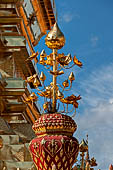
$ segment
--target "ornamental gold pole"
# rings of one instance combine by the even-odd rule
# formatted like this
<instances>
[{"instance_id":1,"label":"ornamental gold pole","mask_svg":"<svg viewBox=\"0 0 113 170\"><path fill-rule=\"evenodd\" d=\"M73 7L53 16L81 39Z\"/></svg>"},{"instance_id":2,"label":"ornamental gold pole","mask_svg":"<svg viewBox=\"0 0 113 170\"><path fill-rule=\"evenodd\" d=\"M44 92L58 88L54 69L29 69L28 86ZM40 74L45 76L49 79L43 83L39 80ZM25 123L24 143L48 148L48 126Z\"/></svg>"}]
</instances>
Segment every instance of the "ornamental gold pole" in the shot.
<instances>
[{"instance_id":1,"label":"ornamental gold pole","mask_svg":"<svg viewBox=\"0 0 113 170\"><path fill-rule=\"evenodd\" d=\"M57 76L55 75L53 75L53 96L52 107L52 111L55 112L56 112L56 82ZM53 49L53 72L55 73L57 70L56 55L56 49Z\"/></svg>"},{"instance_id":2,"label":"ornamental gold pole","mask_svg":"<svg viewBox=\"0 0 113 170\"><path fill-rule=\"evenodd\" d=\"M82 157L81 164L81 170L84 170L84 152L81 153L83 154L79 155Z\"/></svg>"}]
</instances>

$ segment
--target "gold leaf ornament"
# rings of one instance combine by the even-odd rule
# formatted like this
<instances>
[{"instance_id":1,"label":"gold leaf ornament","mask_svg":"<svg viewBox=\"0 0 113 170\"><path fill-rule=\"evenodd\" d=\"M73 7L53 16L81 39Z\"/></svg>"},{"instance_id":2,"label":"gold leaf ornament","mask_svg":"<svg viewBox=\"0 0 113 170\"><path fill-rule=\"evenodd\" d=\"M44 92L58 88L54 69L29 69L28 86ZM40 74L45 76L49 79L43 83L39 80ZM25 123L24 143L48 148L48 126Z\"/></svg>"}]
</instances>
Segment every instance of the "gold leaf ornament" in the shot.
<instances>
[{"instance_id":1,"label":"gold leaf ornament","mask_svg":"<svg viewBox=\"0 0 113 170\"><path fill-rule=\"evenodd\" d=\"M42 72L41 71L40 79L43 83L44 82L46 78L45 74Z\"/></svg>"},{"instance_id":2,"label":"gold leaf ornament","mask_svg":"<svg viewBox=\"0 0 113 170\"><path fill-rule=\"evenodd\" d=\"M77 59L75 55L73 59L74 64L80 67L84 66L83 65L82 62Z\"/></svg>"},{"instance_id":3,"label":"gold leaf ornament","mask_svg":"<svg viewBox=\"0 0 113 170\"><path fill-rule=\"evenodd\" d=\"M66 80L62 83L64 87L65 88L69 86L69 84L68 79Z\"/></svg>"},{"instance_id":4,"label":"gold leaf ornament","mask_svg":"<svg viewBox=\"0 0 113 170\"><path fill-rule=\"evenodd\" d=\"M70 77L68 77L71 82L75 80L75 77L72 71L69 76Z\"/></svg>"}]
</instances>

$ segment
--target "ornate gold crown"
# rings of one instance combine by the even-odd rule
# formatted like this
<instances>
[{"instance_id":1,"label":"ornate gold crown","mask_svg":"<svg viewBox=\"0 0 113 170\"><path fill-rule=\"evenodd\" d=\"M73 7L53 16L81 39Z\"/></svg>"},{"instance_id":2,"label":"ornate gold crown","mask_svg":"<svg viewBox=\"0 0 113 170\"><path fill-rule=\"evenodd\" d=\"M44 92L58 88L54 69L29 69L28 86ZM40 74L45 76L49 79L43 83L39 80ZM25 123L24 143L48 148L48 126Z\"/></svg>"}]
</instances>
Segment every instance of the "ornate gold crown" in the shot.
<instances>
[{"instance_id":1,"label":"ornate gold crown","mask_svg":"<svg viewBox=\"0 0 113 170\"><path fill-rule=\"evenodd\" d=\"M70 117L66 115L63 115L59 113L54 113L56 114L45 114L40 117L34 124L32 128L34 130L35 134L41 136L39 135L43 135L60 134L65 135L72 136L75 131L76 131L77 127L77 126L74 120Z\"/></svg>"},{"instance_id":2,"label":"ornate gold crown","mask_svg":"<svg viewBox=\"0 0 113 170\"><path fill-rule=\"evenodd\" d=\"M45 42L48 47L48 48L55 49L60 49L64 46L65 42L65 38L63 34L59 28L57 23L55 23L52 30L50 31L45 39Z\"/></svg>"}]
</instances>

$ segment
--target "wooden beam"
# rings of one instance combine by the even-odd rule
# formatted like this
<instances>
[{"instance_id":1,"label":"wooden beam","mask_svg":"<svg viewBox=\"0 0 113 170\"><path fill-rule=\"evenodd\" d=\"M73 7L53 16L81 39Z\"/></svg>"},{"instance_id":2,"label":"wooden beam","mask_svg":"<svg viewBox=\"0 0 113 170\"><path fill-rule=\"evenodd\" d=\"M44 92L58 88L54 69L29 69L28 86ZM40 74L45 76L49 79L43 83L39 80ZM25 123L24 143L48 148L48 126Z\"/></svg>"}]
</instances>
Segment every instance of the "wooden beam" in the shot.
<instances>
[{"instance_id":1,"label":"wooden beam","mask_svg":"<svg viewBox=\"0 0 113 170\"><path fill-rule=\"evenodd\" d=\"M5 44L5 47L15 48L26 47L25 40L24 36L23 36L17 35L19 36L2 36L3 38L6 42L6 45L3 41L3 44Z\"/></svg>"},{"instance_id":2,"label":"wooden beam","mask_svg":"<svg viewBox=\"0 0 113 170\"><path fill-rule=\"evenodd\" d=\"M21 0L0 0L0 3L16 3Z\"/></svg>"},{"instance_id":3,"label":"wooden beam","mask_svg":"<svg viewBox=\"0 0 113 170\"><path fill-rule=\"evenodd\" d=\"M33 124L32 120L31 120L26 111L25 109L25 112L22 113L28 123Z\"/></svg>"},{"instance_id":4,"label":"wooden beam","mask_svg":"<svg viewBox=\"0 0 113 170\"><path fill-rule=\"evenodd\" d=\"M34 38L32 33L31 30L30 26L28 24L28 20L23 8L24 7L20 7L20 14L24 21L25 26L27 30L29 36L32 43L34 42ZM24 34L25 34L25 33L24 32Z\"/></svg>"},{"instance_id":5,"label":"wooden beam","mask_svg":"<svg viewBox=\"0 0 113 170\"><path fill-rule=\"evenodd\" d=\"M34 50L31 44L30 40L26 31L25 25L24 24L22 20L21 22L21 26L22 32L26 39L28 43L29 47L31 51L32 54L34 51Z\"/></svg>"},{"instance_id":6,"label":"wooden beam","mask_svg":"<svg viewBox=\"0 0 113 170\"><path fill-rule=\"evenodd\" d=\"M49 0L44 0L44 2L46 10L48 17L50 25L50 27L53 26L54 22L55 24L55 19L54 14L52 8L51 1ZM53 18L53 19L52 20L52 18Z\"/></svg>"},{"instance_id":7,"label":"wooden beam","mask_svg":"<svg viewBox=\"0 0 113 170\"><path fill-rule=\"evenodd\" d=\"M5 25L13 24L17 24L21 22L21 18L17 17L13 18L7 18L4 17L0 18L0 24L7 24Z\"/></svg>"},{"instance_id":8,"label":"wooden beam","mask_svg":"<svg viewBox=\"0 0 113 170\"><path fill-rule=\"evenodd\" d=\"M12 113L4 112L0 114L2 116L17 116L23 114L21 113Z\"/></svg>"},{"instance_id":9,"label":"wooden beam","mask_svg":"<svg viewBox=\"0 0 113 170\"><path fill-rule=\"evenodd\" d=\"M22 104L17 103L19 104L12 104L8 103L10 104L6 104L6 112L11 113L16 113L14 112L21 113L24 111L25 111L26 107L26 105L22 103Z\"/></svg>"},{"instance_id":10,"label":"wooden beam","mask_svg":"<svg viewBox=\"0 0 113 170\"><path fill-rule=\"evenodd\" d=\"M34 116L33 116L31 111L27 106L26 110L27 114L30 118L33 124L34 124L35 120Z\"/></svg>"},{"instance_id":11,"label":"wooden beam","mask_svg":"<svg viewBox=\"0 0 113 170\"><path fill-rule=\"evenodd\" d=\"M4 53L2 52L6 53L4 52L8 53L6 52L12 52L16 51L19 52L20 50L20 48L13 48L11 49L10 47L8 48L9 47L5 48L0 47L0 53Z\"/></svg>"},{"instance_id":12,"label":"wooden beam","mask_svg":"<svg viewBox=\"0 0 113 170\"><path fill-rule=\"evenodd\" d=\"M42 12L39 4L37 0L32 0L32 4L36 14L37 19L39 23L41 30L42 33L45 34L46 34L46 32L47 28L43 18Z\"/></svg>"},{"instance_id":13,"label":"wooden beam","mask_svg":"<svg viewBox=\"0 0 113 170\"><path fill-rule=\"evenodd\" d=\"M23 36L21 35L17 32L4 32L3 31L2 36Z\"/></svg>"},{"instance_id":14,"label":"wooden beam","mask_svg":"<svg viewBox=\"0 0 113 170\"><path fill-rule=\"evenodd\" d=\"M34 102L32 105L31 103L27 103L28 108L30 109L36 120L37 119L40 117L40 114ZM23 98L25 101L27 97L27 94L24 93Z\"/></svg>"},{"instance_id":15,"label":"wooden beam","mask_svg":"<svg viewBox=\"0 0 113 170\"><path fill-rule=\"evenodd\" d=\"M23 116L21 115L16 116L12 115L2 115L2 118L8 121L8 122L12 121L16 120L14 121L19 120L24 120Z\"/></svg>"},{"instance_id":16,"label":"wooden beam","mask_svg":"<svg viewBox=\"0 0 113 170\"><path fill-rule=\"evenodd\" d=\"M0 91L0 96L22 96L24 92L25 91Z\"/></svg>"},{"instance_id":17,"label":"wooden beam","mask_svg":"<svg viewBox=\"0 0 113 170\"><path fill-rule=\"evenodd\" d=\"M13 18L17 18L17 15L16 14L12 14L6 15L2 14L0 10L0 19L4 19L2 18L8 19ZM20 19L21 19L21 18L20 17Z\"/></svg>"}]
</instances>

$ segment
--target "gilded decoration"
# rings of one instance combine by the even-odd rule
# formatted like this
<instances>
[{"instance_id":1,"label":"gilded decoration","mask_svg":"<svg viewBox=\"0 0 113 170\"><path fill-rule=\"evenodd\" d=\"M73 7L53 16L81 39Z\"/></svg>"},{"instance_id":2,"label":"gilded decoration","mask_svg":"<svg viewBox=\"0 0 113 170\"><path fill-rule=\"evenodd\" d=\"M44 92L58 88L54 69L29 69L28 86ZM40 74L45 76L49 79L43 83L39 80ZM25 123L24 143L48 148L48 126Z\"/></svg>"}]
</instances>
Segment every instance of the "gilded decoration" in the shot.
<instances>
[{"instance_id":1,"label":"gilded decoration","mask_svg":"<svg viewBox=\"0 0 113 170\"><path fill-rule=\"evenodd\" d=\"M73 135L77 128L77 124L75 122L72 117L76 116L76 110L79 104L78 102L81 98L81 95L76 96L72 94L66 97L64 94L65 91L69 91L71 89L74 79L75 81L75 76L73 72L71 72L66 80L64 79L62 83L60 84L57 83L57 78L62 75L62 78L64 78L64 70L71 68L76 65L81 68L83 66L82 62L78 60L77 56L72 57L70 53L66 55L63 53L59 54L58 51L60 49L64 46L65 42L65 38L63 34L60 30L56 22L53 27L46 37L45 42L48 48L52 49L52 53L48 56L44 50L37 56L41 58L38 59L38 63L44 66L48 71L52 77L52 82L46 86L45 83L47 77L42 71L40 75L40 80L42 85L41 90L37 85L37 93L39 96L44 98L44 101L42 114L35 122L32 127L32 128L35 133L37 137L30 142L29 148L34 160L38 170L58 170L56 169L64 170L68 170L72 169L73 164L77 162L77 158L79 151L83 153L81 155L84 159L84 150L86 151L87 147L83 143L79 145L78 141ZM34 78L30 78L30 80L34 85ZM65 114L71 113L71 117ZM37 148L34 147L35 142L37 144ZM61 103L63 110L59 107ZM92 159L92 164L94 163L94 159ZM71 105L73 107L69 110Z\"/></svg>"}]
</instances>

